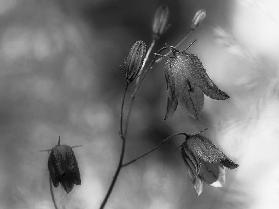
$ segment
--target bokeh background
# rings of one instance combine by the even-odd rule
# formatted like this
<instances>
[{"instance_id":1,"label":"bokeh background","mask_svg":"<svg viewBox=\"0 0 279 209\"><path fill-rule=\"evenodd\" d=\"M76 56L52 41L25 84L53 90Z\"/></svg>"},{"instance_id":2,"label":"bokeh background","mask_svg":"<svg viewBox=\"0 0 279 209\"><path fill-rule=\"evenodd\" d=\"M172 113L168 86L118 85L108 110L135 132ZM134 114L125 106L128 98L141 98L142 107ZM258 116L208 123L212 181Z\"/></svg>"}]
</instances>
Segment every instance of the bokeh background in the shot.
<instances>
[{"instance_id":1,"label":"bokeh background","mask_svg":"<svg viewBox=\"0 0 279 209\"><path fill-rule=\"evenodd\" d=\"M120 140L118 135L120 102L124 81L120 73L119 68L133 43L140 39L150 44L153 13L159 4L167 4L170 9L170 29L162 38L158 47L166 42L173 45L183 37L197 9L203 8L207 10L207 18L199 29L188 40L199 39L190 51L199 55L210 76L220 88L230 95L232 99L225 101L216 101L206 98L205 105L200 122L190 118L179 108L169 120L163 121L166 105L166 88L163 72L163 65L157 65L146 79L137 99L130 126L126 160L131 159L160 142L165 137L179 131L196 132L206 127L210 130L204 133L226 152L231 158L240 164L239 168L228 173L226 186L220 189L205 186L203 194L198 198L195 193L177 147L182 139L176 139L162 147L159 151L122 170L119 180L107 205L107 209L178 209L182 208L197 209L274 209L279 207L279 98L279 77L278 73L279 55L279 3L275 0L140 0L0 0L0 209L53 209L49 191L47 163L48 153L38 151L50 148L56 144L59 134L64 144L73 145L81 144L83 147L75 149L82 177L82 185L77 187L68 195L60 188L54 190L60 208L75 209L87 209L98 208L104 196L116 167L120 149ZM180 48L185 48L188 43L184 43Z\"/></svg>"}]
</instances>

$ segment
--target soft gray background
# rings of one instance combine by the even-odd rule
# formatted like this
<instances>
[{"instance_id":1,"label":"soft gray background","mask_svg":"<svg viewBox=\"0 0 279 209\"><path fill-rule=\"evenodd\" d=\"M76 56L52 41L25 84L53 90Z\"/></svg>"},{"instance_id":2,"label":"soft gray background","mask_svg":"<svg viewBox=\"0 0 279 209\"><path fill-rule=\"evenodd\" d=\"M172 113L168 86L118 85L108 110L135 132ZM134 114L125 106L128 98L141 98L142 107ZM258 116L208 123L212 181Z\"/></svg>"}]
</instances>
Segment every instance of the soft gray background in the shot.
<instances>
[{"instance_id":1,"label":"soft gray background","mask_svg":"<svg viewBox=\"0 0 279 209\"><path fill-rule=\"evenodd\" d=\"M220 88L227 92L232 98L227 101L219 102L206 98L205 107L200 121L191 120L180 108L168 121L163 121L166 104L166 95L162 64L158 65L146 80L137 100L131 122L126 159L131 159L159 142L163 138L172 133L182 131L192 132L208 127L210 131L204 133L212 139L233 159L240 164L239 168L228 173L226 186L221 189L205 187L202 195L198 199L189 180L178 150L179 139L165 146L159 151L127 168L122 172L107 206L108 209L187 209L274 209L279 207L279 155L279 100L278 96L279 32L279 3L275 0L172 0L167 1L143 0L0 0L0 209L48 209L53 208L49 192L47 164L47 154L38 150L54 147L60 134L63 143L71 145L82 144L82 148L75 149L81 171L82 185L75 188L68 196L60 187L54 191L60 207L70 209L90 209L98 207L104 195L116 166L120 149L120 141L118 134L120 99L124 81L119 72L119 67L134 41L141 39L148 43L150 39L151 21L156 7L161 3L167 4L170 9L172 26L161 42L175 43L182 38L196 10L202 8L207 9L207 18L202 26L190 39L198 38L198 42L190 49L201 58L210 76Z\"/></svg>"}]
</instances>

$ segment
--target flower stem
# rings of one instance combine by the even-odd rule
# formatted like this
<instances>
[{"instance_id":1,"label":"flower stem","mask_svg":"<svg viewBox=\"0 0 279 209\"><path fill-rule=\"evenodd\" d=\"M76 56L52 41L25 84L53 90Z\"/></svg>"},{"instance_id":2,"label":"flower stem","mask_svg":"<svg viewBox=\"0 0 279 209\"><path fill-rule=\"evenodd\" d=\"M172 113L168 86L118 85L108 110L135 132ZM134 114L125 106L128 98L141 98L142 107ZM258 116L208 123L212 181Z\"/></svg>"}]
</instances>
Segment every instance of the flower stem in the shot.
<instances>
[{"instance_id":1,"label":"flower stem","mask_svg":"<svg viewBox=\"0 0 279 209\"><path fill-rule=\"evenodd\" d=\"M169 141L171 139L176 136L183 135L186 137L187 137L189 136L185 133L176 133L178 134L174 134L167 137L163 139L161 143L160 143L156 146L148 151L140 155L132 160L129 161L125 163L123 163L122 167L125 167L129 165L146 156L159 149L163 145Z\"/></svg>"},{"instance_id":2,"label":"flower stem","mask_svg":"<svg viewBox=\"0 0 279 209\"><path fill-rule=\"evenodd\" d=\"M120 123L120 137L122 140L122 146L118 165L115 172L112 180L108 190L101 204L100 209L104 209L107 202L110 196L121 170L123 167L123 160L125 155L126 143L126 139L128 128L129 120L131 113L134 101L139 88L142 82L141 79L142 75L140 75L136 81L136 85L134 90L131 96L130 103L128 107L128 111L125 123L123 126L124 122L124 112L125 100L129 84L130 83L126 83L126 84L123 95L121 104ZM143 61L143 63L139 72L140 74L144 74L144 69L152 50L154 47L157 39L153 39L151 43Z\"/></svg>"},{"instance_id":3,"label":"flower stem","mask_svg":"<svg viewBox=\"0 0 279 209\"><path fill-rule=\"evenodd\" d=\"M123 95L121 104L120 123L120 137L122 142L122 146L119 160L118 165L115 172L112 180L108 190L101 204L100 209L103 209L105 206L111 194L118 177L121 170L125 153L126 144L126 140L125 136L123 132L123 124L124 112L124 108L125 100L127 92L129 85L127 82L126 84Z\"/></svg>"},{"instance_id":4,"label":"flower stem","mask_svg":"<svg viewBox=\"0 0 279 209\"><path fill-rule=\"evenodd\" d=\"M53 187L50 175L49 178L50 191L52 200L52 201L54 205L54 208L57 209L58 209L58 207L56 203L55 196L54 197Z\"/></svg>"}]
</instances>

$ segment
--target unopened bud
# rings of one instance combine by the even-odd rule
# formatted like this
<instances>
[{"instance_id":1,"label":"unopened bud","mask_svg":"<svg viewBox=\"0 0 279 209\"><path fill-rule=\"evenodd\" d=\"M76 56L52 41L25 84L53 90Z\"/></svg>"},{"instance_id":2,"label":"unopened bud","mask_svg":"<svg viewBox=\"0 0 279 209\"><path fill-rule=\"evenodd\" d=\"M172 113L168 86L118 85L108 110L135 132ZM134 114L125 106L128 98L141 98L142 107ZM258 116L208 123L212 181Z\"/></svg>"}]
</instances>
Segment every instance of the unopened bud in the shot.
<instances>
[{"instance_id":1,"label":"unopened bud","mask_svg":"<svg viewBox=\"0 0 279 209\"><path fill-rule=\"evenodd\" d=\"M136 41L133 45L125 61L124 62L123 71L124 71L127 82L132 82L137 76L140 70L144 60L146 52L146 45L143 41L139 40L141 41Z\"/></svg>"},{"instance_id":2,"label":"unopened bud","mask_svg":"<svg viewBox=\"0 0 279 209\"><path fill-rule=\"evenodd\" d=\"M163 34L167 29L168 20L169 16L169 10L167 6L161 6L159 7L158 7L155 13L154 19L153 22L153 32L154 36L158 37L159 36Z\"/></svg>"},{"instance_id":3,"label":"unopened bud","mask_svg":"<svg viewBox=\"0 0 279 209\"><path fill-rule=\"evenodd\" d=\"M198 10L192 20L191 30L192 28L193 30L197 28L205 18L206 16L206 10L202 9Z\"/></svg>"}]
</instances>

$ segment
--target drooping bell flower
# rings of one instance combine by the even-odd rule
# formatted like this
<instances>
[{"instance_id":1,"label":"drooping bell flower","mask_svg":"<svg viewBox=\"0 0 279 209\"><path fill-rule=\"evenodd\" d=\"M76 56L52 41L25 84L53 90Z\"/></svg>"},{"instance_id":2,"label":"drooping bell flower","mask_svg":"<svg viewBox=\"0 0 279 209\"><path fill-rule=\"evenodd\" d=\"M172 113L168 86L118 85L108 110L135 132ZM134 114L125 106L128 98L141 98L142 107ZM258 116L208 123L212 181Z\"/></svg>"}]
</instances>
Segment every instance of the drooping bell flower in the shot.
<instances>
[{"instance_id":1,"label":"drooping bell flower","mask_svg":"<svg viewBox=\"0 0 279 209\"><path fill-rule=\"evenodd\" d=\"M199 134L188 137L182 145L181 150L182 157L187 167L189 176L193 184L195 190L198 195L202 194L203 188L203 182L209 185L216 187L222 187L225 182L225 167L230 169L234 169L239 166L230 159L221 151L207 138Z\"/></svg>"},{"instance_id":2,"label":"drooping bell flower","mask_svg":"<svg viewBox=\"0 0 279 209\"><path fill-rule=\"evenodd\" d=\"M166 112L165 119L167 119L176 109L179 102L189 114L195 118L198 118L201 111L203 107L204 101L204 94L215 100L224 100L230 98L227 94L219 89L209 77L201 62L197 56L193 54L187 52L186 50L180 51L172 47L171 48L173 56L170 56L166 64L165 73L168 91L167 111Z\"/></svg>"},{"instance_id":3,"label":"drooping bell flower","mask_svg":"<svg viewBox=\"0 0 279 209\"><path fill-rule=\"evenodd\" d=\"M67 193L71 192L75 184L76 185L80 185L81 183L80 174L77 162L75 155L71 146L65 145L60 145L60 137L58 143L58 144L51 149L50 152L48 160L48 167L51 180L55 188L56 187L57 187L60 183L64 189Z\"/></svg>"}]
</instances>

